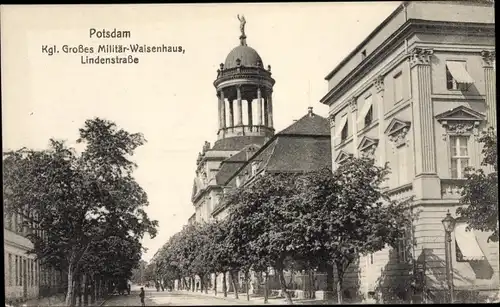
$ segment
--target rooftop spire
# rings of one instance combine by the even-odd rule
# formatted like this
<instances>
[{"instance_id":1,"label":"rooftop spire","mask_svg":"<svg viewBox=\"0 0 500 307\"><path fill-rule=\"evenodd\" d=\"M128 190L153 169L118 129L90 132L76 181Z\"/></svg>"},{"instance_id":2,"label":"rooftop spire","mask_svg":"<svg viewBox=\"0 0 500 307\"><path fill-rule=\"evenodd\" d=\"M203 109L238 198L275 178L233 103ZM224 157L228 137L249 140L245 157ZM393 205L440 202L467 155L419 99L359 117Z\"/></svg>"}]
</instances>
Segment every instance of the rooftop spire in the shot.
<instances>
[{"instance_id":1,"label":"rooftop spire","mask_svg":"<svg viewBox=\"0 0 500 307\"><path fill-rule=\"evenodd\" d=\"M245 46L247 45L246 42L245 27L246 21L244 16L243 14L240 19L240 15L238 13L237 17L240 22L240 29L241 33L240 38L240 44L241 46Z\"/></svg>"}]
</instances>

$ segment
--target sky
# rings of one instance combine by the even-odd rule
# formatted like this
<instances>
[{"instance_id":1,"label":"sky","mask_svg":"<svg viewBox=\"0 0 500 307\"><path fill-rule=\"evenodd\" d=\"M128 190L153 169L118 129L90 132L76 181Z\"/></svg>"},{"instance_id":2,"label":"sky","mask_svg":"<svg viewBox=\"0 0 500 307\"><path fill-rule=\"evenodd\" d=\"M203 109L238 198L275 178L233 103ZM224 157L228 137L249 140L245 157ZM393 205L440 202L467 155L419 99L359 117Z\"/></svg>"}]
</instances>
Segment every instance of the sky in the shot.
<instances>
[{"instance_id":1,"label":"sky","mask_svg":"<svg viewBox=\"0 0 500 307\"><path fill-rule=\"evenodd\" d=\"M266 67L271 64L274 79L273 106L274 126L278 132L306 114L310 105L316 114L326 117L329 109L318 101L327 93L327 83L323 78L341 61L398 6L399 2L334 2L328 3L208 4L185 4L22 6L1 6L1 23L2 125L4 150L24 148L46 149L50 138L66 140L69 145L76 146L78 131L87 119L98 117L110 120L131 133L142 132L147 141L132 158L139 166L133 175L148 194L150 204L146 210L150 217L159 221L159 231L155 239L145 238L143 244L148 250L142 257L148 262L157 250L185 224L195 210L190 199L198 154L206 141L215 143L218 121L216 92L213 85L219 65L230 51L239 44L240 29L237 14L244 14L246 21L247 44L258 51ZM63 52L63 46L96 48L100 44L138 44L183 46L185 53L156 53L135 55L139 58L139 64L105 65L81 65L81 54ZM130 31L131 38L100 39L90 36L90 28ZM54 46L61 52L50 55L41 46Z\"/></svg>"}]
</instances>

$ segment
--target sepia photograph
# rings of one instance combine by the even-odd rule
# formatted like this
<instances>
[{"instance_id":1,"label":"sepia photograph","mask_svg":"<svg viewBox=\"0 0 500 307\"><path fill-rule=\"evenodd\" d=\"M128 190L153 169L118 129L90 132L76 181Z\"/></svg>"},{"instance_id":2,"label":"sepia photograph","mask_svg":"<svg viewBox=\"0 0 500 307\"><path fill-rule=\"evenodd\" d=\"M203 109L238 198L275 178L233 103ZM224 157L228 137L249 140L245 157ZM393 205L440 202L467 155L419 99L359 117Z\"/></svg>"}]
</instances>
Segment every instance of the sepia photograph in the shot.
<instances>
[{"instance_id":1,"label":"sepia photograph","mask_svg":"<svg viewBox=\"0 0 500 307\"><path fill-rule=\"evenodd\" d=\"M500 303L495 26L494 0L403 1L243 3L186 3L17 5L0 5L3 178L4 293L6 307L53 306L85 307L118 306L424 304Z\"/></svg>"}]
</instances>

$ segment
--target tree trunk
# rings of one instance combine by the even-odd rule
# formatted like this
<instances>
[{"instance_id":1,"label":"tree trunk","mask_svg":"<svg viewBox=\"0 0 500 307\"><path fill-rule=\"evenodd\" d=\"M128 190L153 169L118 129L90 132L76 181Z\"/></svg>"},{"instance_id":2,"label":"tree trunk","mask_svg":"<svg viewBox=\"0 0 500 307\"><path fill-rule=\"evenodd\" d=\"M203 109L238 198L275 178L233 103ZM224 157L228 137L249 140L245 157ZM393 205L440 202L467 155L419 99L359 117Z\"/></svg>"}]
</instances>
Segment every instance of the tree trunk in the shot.
<instances>
[{"instance_id":1,"label":"tree trunk","mask_svg":"<svg viewBox=\"0 0 500 307\"><path fill-rule=\"evenodd\" d=\"M249 292L249 287L250 283L249 278L249 272L247 271L245 271L245 275L246 291L247 301L251 300L250 299Z\"/></svg>"},{"instance_id":2,"label":"tree trunk","mask_svg":"<svg viewBox=\"0 0 500 307\"><path fill-rule=\"evenodd\" d=\"M72 303L72 299L74 295L74 291L73 272L73 267L71 264L68 269L68 283L67 294L65 300L65 305L68 306L74 306Z\"/></svg>"},{"instance_id":3,"label":"tree trunk","mask_svg":"<svg viewBox=\"0 0 500 307\"><path fill-rule=\"evenodd\" d=\"M234 294L235 292L235 298L238 299L239 299L238 288L238 282L235 278L235 271L231 270L230 272L232 284L233 284Z\"/></svg>"},{"instance_id":4,"label":"tree trunk","mask_svg":"<svg viewBox=\"0 0 500 307\"><path fill-rule=\"evenodd\" d=\"M192 283L192 292L195 292L196 290L196 281L195 277L191 277Z\"/></svg>"},{"instance_id":5,"label":"tree trunk","mask_svg":"<svg viewBox=\"0 0 500 307\"><path fill-rule=\"evenodd\" d=\"M310 268L308 269L309 283L308 291L309 293L309 299L311 299L315 298L315 294L314 289L315 291L314 271Z\"/></svg>"},{"instance_id":6,"label":"tree trunk","mask_svg":"<svg viewBox=\"0 0 500 307\"><path fill-rule=\"evenodd\" d=\"M264 303L267 304L268 302L269 293L268 288L269 274L266 270L266 272L264 272Z\"/></svg>"},{"instance_id":7,"label":"tree trunk","mask_svg":"<svg viewBox=\"0 0 500 307\"><path fill-rule=\"evenodd\" d=\"M327 272L326 291L334 292L334 280L333 269L333 265L329 263L326 263L325 267Z\"/></svg>"},{"instance_id":8,"label":"tree trunk","mask_svg":"<svg viewBox=\"0 0 500 307\"><path fill-rule=\"evenodd\" d=\"M214 286L214 295L217 296L217 285L218 273L215 273Z\"/></svg>"},{"instance_id":9,"label":"tree trunk","mask_svg":"<svg viewBox=\"0 0 500 307\"><path fill-rule=\"evenodd\" d=\"M73 288L73 294L71 300L72 307L77 305L78 287L78 283L77 278L79 277L75 274L74 273Z\"/></svg>"},{"instance_id":10,"label":"tree trunk","mask_svg":"<svg viewBox=\"0 0 500 307\"><path fill-rule=\"evenodd\" d=\"M337 271L337 285L336 289L337 291L338 303L342 305L343 299L342 287L343 277L344 272L343 265L340 263L336 263Z\"/></svg>"},{"instance_id":11,"label":"tree trunk","mask_svg":"<svg viewBox=\"0 0 500 307\"><path fill-rule=\"evenodd\" d=\"M93 292L91 304L94 305L95 303L98 298L97 278L97 276L95 275L93 275L92 282L92 288Z\"/></svg>"},{"instance_id":12,"label":"tree trunk","mask_svg":"<svg viewBox=\"0 0 500 307\"><path fill-rule=\"evenodd\" d=\"M284 276L283 268L278 268L276 270L278 274L280 284L282 292L285 297L285 300L287 304L293 304L292 299L290 295L287 290L286 283Z\"/></svg>"},{"instance_id":13,"label":"tree trunk","mask_svg":"<svg viewBox=\"0 0 500 307\"><path fill-rule=\"evenodd\" d=\"M82 290L83 298L83 304L84 306L88 306L89 301L88 298L88 278L87 274L84 274L83 276L83 280L82 284L83 288Z\"/></svg>"},{"instance_id":14,"label":"tree trunk","mask_svg":"<svg viewBox=\"0 0 500 307\"><path fill-rule=\"evenodd\" d=\"M222 279L223 286L222 284L223 288L223 291L224 297L227 297L227 286L226 273L228 272L224 272L223 275L223 281Z\"/></svg>"},{"instance_id":15,"label":"tree trunk","mask_svg":"<svg viewBox=\"0 0 500 307\"><path fill-rule=\"evenodd\" d=\"M208 294L208 289L210 285L210 274L207 274L209 275L205 277L205 294Z\"/></svg>"},{"instance_id":16,"label":"tree trunk","mask_svg":"<svg viewBox=\"0 0 500 307\"><path fill-rule=\"evenodd\" d=\"M80 274L77 279L77 288L76 286L77 296L78 306L81 307L82 305L82 282Z\"/></svg>"}]
</instances>

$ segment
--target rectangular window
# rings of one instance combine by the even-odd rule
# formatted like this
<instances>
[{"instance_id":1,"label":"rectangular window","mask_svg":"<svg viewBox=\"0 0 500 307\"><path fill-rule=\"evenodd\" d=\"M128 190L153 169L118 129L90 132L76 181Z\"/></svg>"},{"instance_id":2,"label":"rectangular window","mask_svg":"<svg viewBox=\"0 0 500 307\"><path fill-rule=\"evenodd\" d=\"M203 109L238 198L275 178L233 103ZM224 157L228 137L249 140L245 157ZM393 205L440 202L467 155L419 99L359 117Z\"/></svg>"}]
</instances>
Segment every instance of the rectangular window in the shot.
<instances>
[{"instance_id":1,"label":"rectangular window","mask_svg":"<svg viewBox=\"0 0 500 307\"><path fill-rule=\"evenodd\" d=\"M12 286L13 281L12 279L13 271L13 267L12 254L9 253L8 256L8 285L11 286Z\"/></svg>"},{"instance_id":2,"label":"rectangular window","mask_svg":"<svg viewBox=\"0 0 500 307\"><path fill-rule=\"evenodd\" d=\"M365 127L370 125L372 123L373 119L373 108L371 105L364 119L364 123Z\"/></svg>"},{"instance_id":3,"label":"rectangular window","mask_svg":"<svg viewBox=\"0 0 500 307\"><path fill-rule=\"evenodd\" d=\"M403 81L402 72L400 72L393 76L394 88L394 102L397 103L403 100Z\"/></svg>"},{"instance_id":4,"label":"rectangular window","mask_svg":"<svg viewBox=\"0 0 500 307\"><path fill-rule=\"evenodd\" d=\"M10 213L8 215L7 227L9 230L13 230L13 215L14 214Z\"/></svg>"},{"instance_id":5,"label":"rectangular window","mask_svg":"<svg viewBox=\"0 0 500 307\"><path fill-rule=\"evenodd\" d=\"M255 162L253 162L251 166L251 175L254 176L256 175L257 171L257 163Z\"/></svg>"},{"instance_id":6,"label":"rectangular window","mask_svg":"<svg viewBox=\"0 0 500 307\"><path fill-rule=\"evenodd\" d=\"M465 177L465 168L469 166L468 142L469 136L450 136L451 166L451 177L455 179L460 179Z\"/></svg>"},{"instance_id":7,"label":"rectangular window","mask_svg":"<svg viewBox=\"0 0 500 307\"><path fill-rule=\"evenodd\" d=\"M467 71L466 61L446 61L446 75L447 89L454 91L458 90L462 91L463 90L467 90L469 85L473 83L474 81Z\"/></svg>"},{"instance_id":8,"label":"rectangular window","mask_svg":"<svg viewBox=\"0 0 500 307\"><path fill-rule=\"evenodd\" d=\"M17 226L18 226L17 229L17 233L22 234L23 232L23 216L21 214L17 214L17 221L18 219Z\"/></svg>"},{"instance_id":9,"label":"rectangular window","mask_svg":"<svg viewBox=\"0 0 500 307\"><path fill-rule=\"evenodd\" d=\"M18 267L18 257L16 254L15 259L15 286L18 286L19 285L19 281L18 276L19 278Z\"/></svg>"},{"instance_id":10,"label":"rectangular window","mask_svg":"<svg viewBox=\"0 0 500 307\"><path fill-rule=\"evenodd\" d=\"M348 135L348 121L346 121L346 122L343 128L342 127L341 136L341 141L345 141L347 139Z\"/></svg>"},{"instance_id":11,"label":"rectangular window","mask_svg":"<svg viewBox=\"0 0 500 307\"><path fill-rule=\"evenodd\" d=\"M13 224L11 229L13 232L17 232L18 228L18 220L17 213L12 213L12 218Z\"/></svg>"}]
</instances>

